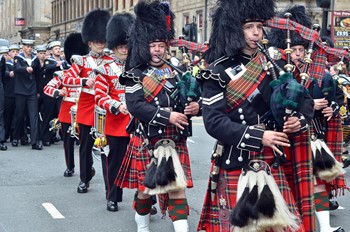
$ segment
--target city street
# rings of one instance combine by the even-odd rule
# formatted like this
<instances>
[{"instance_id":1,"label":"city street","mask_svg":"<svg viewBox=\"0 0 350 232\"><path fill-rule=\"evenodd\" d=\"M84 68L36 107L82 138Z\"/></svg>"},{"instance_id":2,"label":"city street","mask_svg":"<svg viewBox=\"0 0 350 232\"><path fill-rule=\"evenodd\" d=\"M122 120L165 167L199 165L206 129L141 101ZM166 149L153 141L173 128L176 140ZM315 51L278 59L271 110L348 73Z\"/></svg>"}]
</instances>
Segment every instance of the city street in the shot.
<instances>
[{"instance_id":1,"label":"city street","mask_svg":"<svg viewBox=\"0 0 350 232\"><path fill-rule=\"evenodd\" d=\"M78 147L76 147L75 161L76 165L74 177L67 178L62 176L65 168L62 142L45 148L41 151L32 150L30 146L13 147L7 142L8 150L4 152L0 151L0 232L61 232L65 231L84 232L101 232L136 231L136 225L134 221L134 212L131 207L134 190L124 189L123 203L119 203L119 212L110 212L106 210L105 192L100 162L94 159L94 166L97 173L90 183L89 191L85 194L78 194L76 190L79 182ZM194 188L188 190L187 193L190 209L189 223L191 232L196 230L208 181L210 158L214 141L205 131L201 118L194 118L193 122L194 136L187 140L190 152L192 172L194 181ZM342 225L345 231L350 231L349 211L350 207L350 193L346 191L345 195L337 200L343 208L331 212L331 225ZM159 212L151 218L150 231L173 231L173 227L170 219L167 215L163 220ZM350 183L349 174L345 173L347 179Z\"/></svg>"}]
</instances>

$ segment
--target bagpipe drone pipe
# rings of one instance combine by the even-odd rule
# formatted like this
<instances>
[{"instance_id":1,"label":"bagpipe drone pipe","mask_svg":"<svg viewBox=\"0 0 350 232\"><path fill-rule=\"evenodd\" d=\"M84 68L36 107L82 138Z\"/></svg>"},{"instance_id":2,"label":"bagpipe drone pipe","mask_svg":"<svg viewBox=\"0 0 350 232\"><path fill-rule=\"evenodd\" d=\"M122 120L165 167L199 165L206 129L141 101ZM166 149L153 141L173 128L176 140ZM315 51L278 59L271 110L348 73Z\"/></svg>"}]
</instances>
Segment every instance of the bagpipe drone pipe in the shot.
<instances>
[{"instance_id":1,"label":"bagpipe drone pipe","mask_svg":"<svg viewBox=\"0 0 350 232\"><path fill-rule=\"evenodd\" d=\"M342 164L336 160L332 152L327 145L325 138L325 133L327 133L327 118L323 116L322 110L316 110L314 118L312 120L312 124L314 128L314 132L311 136L311 146L313 154L313 161L314 171L317 176L322 180L329 182L333 180L342 173ZM318 99L325 98L328 102L330 107L335 99L336 93L337 83L330 74L326 72L323 78L320 87L315 79L313 83L311 92L310 92L314 99Z\"/></svg>"}]
</instances>

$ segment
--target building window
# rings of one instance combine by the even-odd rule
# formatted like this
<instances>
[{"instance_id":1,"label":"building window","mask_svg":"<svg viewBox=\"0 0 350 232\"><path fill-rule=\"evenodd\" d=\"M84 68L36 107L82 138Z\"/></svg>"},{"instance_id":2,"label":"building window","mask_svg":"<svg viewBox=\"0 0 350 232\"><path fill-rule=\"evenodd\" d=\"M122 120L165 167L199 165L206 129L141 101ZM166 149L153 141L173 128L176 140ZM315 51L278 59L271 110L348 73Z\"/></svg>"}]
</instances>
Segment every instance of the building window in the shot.
<instances>
[{"instance_id":1,"label":"building window","mask_svg":"<svg viewBox=\"0 0 350 232\"><path fill-rule=\"evenodd\" d=\"M118 11L119 9L118 4L119 6L119 1L117 0L115 0L115 5L116 9L114 10Z\"/></svg>"},{"instance_id":2,"label":"building window","mask_svg":"<svg viewBox=\"0 0 350 232\"><path fill-rule=\"evenodd\" d=\"M134 3L133 4L133 0L130 0L130 7L133 7Z\"/></svg>"},{"instance_id":3,"label":"building window","mask_svg":"<svg viewBox=\"0 0 350 232\"><path fill-rule=\"evenodd\" d=\"M122 7L123 11L126 7L126 0L123 0L122 3L123 4Z\"/></svg>"},{"instance_id":4,"label":"building window","mask_svg":"<svg viewBox=\"0 0 350 232\"><path fill-rule=\"evenodd\" d=\"M203 26L203 15L202 11L198 12L197 13L197 22L198 28L202 28Z\"/></svg>"},{"instance_id":5,"label":"building window","mask_svg":"<svg viewBox=\"0 0 350 232\"><path fill-rule=\"evenodd\" d=\"M189 15L184 15L183 18L183 25L185 25L189 23Z\"/></svg>"}]
</instances>

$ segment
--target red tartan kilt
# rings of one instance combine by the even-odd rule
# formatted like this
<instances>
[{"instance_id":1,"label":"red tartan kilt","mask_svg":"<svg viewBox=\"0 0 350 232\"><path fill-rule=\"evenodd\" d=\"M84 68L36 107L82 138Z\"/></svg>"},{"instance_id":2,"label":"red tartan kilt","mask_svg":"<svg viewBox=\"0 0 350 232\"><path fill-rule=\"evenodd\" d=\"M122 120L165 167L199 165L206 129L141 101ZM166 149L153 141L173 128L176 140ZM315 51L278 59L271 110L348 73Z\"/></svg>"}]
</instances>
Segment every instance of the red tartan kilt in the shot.
<instances>
[{"instance_id":1,"label":"red tartan kilt","mask_svg":"<svg viewBox=\"0 0 350 232\"><path fill-rule=\"evenodd\" d=\"M325 141L327 145L332 152L335 158L340 162L342 162L342 150L343 138L342 123L340 117L335 117L337 118L332 118L327 124L327 129L326 134ZM334 180L328 183L318 178L316 178L317 185L320 185L325 184L328 191L335 191L335 195L339 195L340 193L344 194L343 191L346 187L346 181L343 174L341 174Z\"/></svg>"},{"instance_id":2,"label":"red tartan kilt","mask_svg":"<svg viewBox=\"0 0 350 232\"><path fill-rule=\"evenodd\" d=\"M211 192L207 191L204 202L197 230L204 230L208 232L229 232L231 226L229 221L230 213L236 202L236 197L239 177L241 173L241 170L225 171L227 170L220 169L219 176L219 181L216 194L213 202L211 199ZM275 180L281 192L291 211L300 218L299 213L295 204L294 198L289 187L285 176L282 172L281 168L277 169L271 169ZM274 157L272 154L271 149L265 148L263 153L251 155L252 159L264 157L264 160L270 164L272 164ZM208 191L210 186L210 179L208 184ZM305 231L303 227L298 231Z\"/></svg>"},{"instance_id":3,"label":"red tartan kilt","mask_svg":"<svg viewBox=\"0 0 350 232\"><path fill-rule=\"evenodd\" d=\"M143 184L146 172L146 167L150 161L150 156L146 148L143 148L140 152L140 147L142 147L142 139L137 136L132 136L125 156L121 167L115 181L116 185L122 188L128 188L132 189L136 188L141 191L145 191L145 187ZM183 137L180 141L176 142L176 146L175 148L179 156L180 161L186 177L187 179L187 187L192 189L193 184L188 151L186 141ZM172 139L176 133L174 133L174 127L168 125L167 129L163 138ZM161 138L151 139L150 143L153 145Z\"/></svg>"}]
</instances>

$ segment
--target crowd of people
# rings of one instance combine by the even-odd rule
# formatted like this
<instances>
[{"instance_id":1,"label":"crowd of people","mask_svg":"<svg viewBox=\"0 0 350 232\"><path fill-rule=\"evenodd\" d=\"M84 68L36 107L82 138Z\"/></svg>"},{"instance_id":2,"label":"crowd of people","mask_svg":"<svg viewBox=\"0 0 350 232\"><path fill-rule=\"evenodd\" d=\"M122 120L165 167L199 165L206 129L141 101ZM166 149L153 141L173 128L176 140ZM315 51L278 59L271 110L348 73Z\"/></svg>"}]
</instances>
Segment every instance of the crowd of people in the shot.
<instances>
[{"instance_id":1,"label":"crowd of people","mask_svg":"<svg viewBox=\"0 0 350 232\"><path fill-rule=\"evenodd\" d=\"M350 136L342 129L347 127L349 74L347 70L350 55L346 49L334 48L330 38L319 36L317 26L313 26L304 6L296 5L277 13L274 0L219 0L212 17L212 30L209 43L201 45L175 38L174 15L166 1L138 1L134 9L135 15L120 12L112 16L105 10L97 9L90 11L84 18L81 33L71 33L65 41L63 57L61 42L53 41L46 46L35 46L36 55L32 54L35 40L22 39L22 47L15 44L0 48L1 59L0 106L0 150L7 150L5 143L9 139L13 147L30 143L36 151L57 141L52 125L60 124L60 138L63 142L66 165L64 176L69 177L75 173L74 148L77 139L79 143L79 182L76 192L83 194L88 192L91 180L95 174L93 154L101 156L108 211L118 211L118 204L123 198L123 188L136 189L133 204L138 232L149 232L150 215L157 213L153 205L158 202L162 215L168 213L176 232L190 231L188 224L189 208L185 189L193 187L190 158L186 142L192 134L191 117L202 115L206 131L216 140L213 150L207 190L197 231L316 231L316 218L321 232L343 232L343 227L331 227L329 211L339 207L333 198L343 195L348 189L343 172L347 144ZM191 63L185 53L183 62L169 56L169 45L188 49L204 55Z\"/></svg>"}]
</instances>

